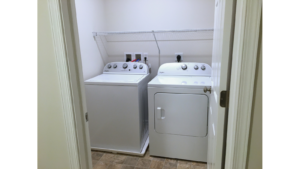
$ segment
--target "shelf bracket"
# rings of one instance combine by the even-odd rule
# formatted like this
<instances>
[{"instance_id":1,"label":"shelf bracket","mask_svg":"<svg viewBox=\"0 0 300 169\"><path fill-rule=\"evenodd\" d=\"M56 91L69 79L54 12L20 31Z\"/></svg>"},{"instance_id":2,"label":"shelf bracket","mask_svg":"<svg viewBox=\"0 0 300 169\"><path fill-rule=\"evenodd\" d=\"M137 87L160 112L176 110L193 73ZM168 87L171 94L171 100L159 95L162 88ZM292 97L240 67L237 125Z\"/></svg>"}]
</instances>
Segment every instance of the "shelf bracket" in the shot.
<instances>
[{"instance_id":1,"label":"shelf bracket","mask_svg":"<svg viewBox=\"0 0 300 169\"><path fill-rule=\"evenodd\" d=\"M160 66L160 49L156 38L154 30L152 30L153 35L156 43L157 45L159 55L158 64L159 62L158 66Z\"/></svg>"}]
</instances>

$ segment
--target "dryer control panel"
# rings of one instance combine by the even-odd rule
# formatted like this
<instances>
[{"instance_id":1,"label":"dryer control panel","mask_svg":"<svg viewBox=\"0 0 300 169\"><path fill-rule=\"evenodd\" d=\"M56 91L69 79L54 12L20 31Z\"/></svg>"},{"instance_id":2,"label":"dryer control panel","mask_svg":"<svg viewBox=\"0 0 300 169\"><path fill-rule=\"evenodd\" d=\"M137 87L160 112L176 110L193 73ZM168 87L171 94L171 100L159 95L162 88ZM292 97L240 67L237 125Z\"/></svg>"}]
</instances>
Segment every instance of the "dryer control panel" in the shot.
<instances>
[{"instance_id":1,"label":"dryer control panel","mask_svg":"<svg viewBox=\"0 0 300 169\"><path fill-rule=\"evenodd\" d=\"M148 70L149 70L147 65L143 63L133 62L110 62L112 63L107 63L104 68L103 73L106 74L141 74L148 74Z\"/></svg>"},{"instance_id":2,"label":"dryer control panel","mask_svg":"<svg viewBox=\"0 0 300 169\"><path fill-rule=\"evenodd\" d=\"M196 63L188 62L181 62L179 63L167 63L160 66L158 71L158 75L169 75L167 76L174 75L188 75L205 76L210 77L211 75L211 66L205 63L200 63L194 62Z\"/></svg>"}]
</instances>

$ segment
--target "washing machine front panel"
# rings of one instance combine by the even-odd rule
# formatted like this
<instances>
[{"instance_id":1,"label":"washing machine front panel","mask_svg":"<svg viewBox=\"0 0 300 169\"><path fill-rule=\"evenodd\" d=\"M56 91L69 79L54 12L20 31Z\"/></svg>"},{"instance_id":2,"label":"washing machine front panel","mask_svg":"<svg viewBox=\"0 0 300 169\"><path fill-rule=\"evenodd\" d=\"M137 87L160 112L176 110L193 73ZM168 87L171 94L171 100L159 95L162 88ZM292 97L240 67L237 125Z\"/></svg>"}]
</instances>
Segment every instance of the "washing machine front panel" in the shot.
<instances>
[{"instance_id":1,"label":"washing machine front panel","mask_svg":"<svg viewBox=\"0 0 300 169\"><path fill-rule=\"evenodd\" d=\"M207 134L207 122L208 98L206 95L190 94L161 93L157 93L155 96L155 112L154 116L155 120L155 132L162 134L170 134L187 136L200 137L205 137Z\"/></svg>"},{"instance_id":2,"label":"washing machine front panel","mask_svg":"<svg viewBox=\"0 0 300 169\"><path fill-rule=\"evenodd\" d=\"M89 113L89 127L90 135L91 147L95 148L96 147L109 149L124 150L128 151L139 152L141 148L140 145L140 115L138 103L137 87L125 86L116 87L114 86L92 85L85 85L86 92L87 106Z\"/></svg>"},{"instance_id":3,"label":"washing machine front panel","mask_svg":"<svg viewBox=\"0 0 300 169\"><path fill-rule=\"evenodd\" d=\"M141 63L117 62L111 62L105 66L102 74L85 81L85 89L86 93L87 109L89 113L89 126L91 149L112 152L119 152L128 154L143 155L148 145L148 127L146 126L148 123L147 88L147 84L150 80L150 78L147 65ZM144 66L134 70L132 69L135 64Z\"/></svg>"}]
</instances>

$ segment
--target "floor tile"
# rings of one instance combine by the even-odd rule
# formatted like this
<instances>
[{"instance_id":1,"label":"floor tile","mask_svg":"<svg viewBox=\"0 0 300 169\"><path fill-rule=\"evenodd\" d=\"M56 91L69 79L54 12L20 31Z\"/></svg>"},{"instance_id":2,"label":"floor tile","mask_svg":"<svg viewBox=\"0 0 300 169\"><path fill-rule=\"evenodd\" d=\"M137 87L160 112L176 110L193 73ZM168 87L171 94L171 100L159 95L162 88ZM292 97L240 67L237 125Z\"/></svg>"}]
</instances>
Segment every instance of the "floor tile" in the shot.
<instances>
[{"instance_id":1,"label":"floor tile","mask_svg":"<svg viewBox=\"0 0 300 169\"><path fill-rule=\"evenodd\" d=\"M164 165L164 161L160 161L152 160L150 166L151 169L162 169Z\"/></svg>"},{"instance_id":2,"label":"floor tile","mask_svg":"<svg viewBox=\"0 0 300 169\"><path fill-rule=\"evenodd\" d=\"M151 159L149 151L148 150L142 158L145 159Z\"/></svg>"},{"instance_id":3,"label":"floor tile","mask_svg":"<svg viewBox=\"0 0 300 169\"><path fill-rule=\"evenodd\" d=\"M165 158L161 157L154 156L150 156L150 159L156 161L165 161Z\"/></svg>"},{"instance_id":4,"label":"floor tile","mask_svg":"<svg viewBox=\"0 0 300 169\"><path fill-rule=\"evenodd\" d=\"M190 169L191 167L191 165L189 163L185 162L186 163L178 162L177 165L177 169Z\"/></svg>"},{"instance_id":5,"label":"floor tile","mask_svg":"<svg viewBox=\"0 0 300 169\"><path fill-rule=\"evenodd\" d=\"M120 155L116 155L115 157L115 161L114 159L113 163L118 164L123 164L125 160L127 157L128 156Z\"/></svg>"},{"instance_id":6,"label":"floor tile","mask_svg":"<svg viewBox=\"0 0 300 169\"><path fill-rule=\"evenodd\" d=\"M166 161L165 160L164 165L163 169L176 169L177 167L177 163L173 162L169 162Z\"/></svg>"},{"instance_id":7,"label":"floor tile","mask_svg":"<svg viewBox=\"0 0 300 169\"><path fill-rule=\"evenodd\" d=\"M122 169L134 169L134 166L122 165Z\"/></svg>"},{"instance_id":8,"label":"floor tile","mask_svg":"<svg viewBox=\"0 0 300 169\"><path fill-rule=\"evenodd\" d=\"M127 165L134 166L136 165L139 159L138 157L128 157L124 160L123 164Z\"/></svg>"},{"instance_id":9,"label":"floor tile","mask_svg":"<svg viewBox=\"0 0 300 169\"><path fill-rule=\"evenodd\" d=\"M147 169L149 168L139 167L134 167L134 169Z\"/></svg>"},{"instance_id":10,"label":"floor tile","mask_svg":"<svg viewBox=\"0 0 300 169\"><path fill-rule=\"evenodd\" d=\"M196 162L192 162L192 165L197 166L203 166L201 167L208 165L206 163Z\"/></svg>"},{"instance_id":11,"label":"floor tile","mask_svg":"<svg viewBox=\"0 0 300 169\"><path fill-rule=\"evenodd\" d=\"M177 163L177 160L175 159L165 159L165 162L170 163Z\"/></svg>"},{"instance_id":12,"label":"floor tile","mask_svg":"<svg viewBox=\"0 0 300 169\"><path fill-rule=\"evenodd\" d=\"M193 169L206 169L206 166L199 166L191 165L190 168Z\"/></svg>"},{"instance_id":13,"label":"floor tile","mask_svg":"<svg viewBox=\"0 0 300 169\"><path fill-rule=\"evenodd\" d=\"M122 169L122 164L110 164L108 167L108 169Z\"/></svg>"},{"instance_id":14,"label":"floor tile","mask_svg":"<svg viewBox=\"0 0 300 169\"><path fill-rule=\"evenodd\" d=\"M96 152L92 151L91 152L92 162L92 166L95 166L96 164L102 156L104 154L102 153L103 154L99 157L97 157L97 155L93 154Z\"/></svg>"},{"instance_id":15,"label":"floor tile","mask_svg":"<svg viewBox=\"0 0 300 169\"><path fill-rule=\"evenodd\" d=\"M107 167L105 166L94 166L93 169L107 169Z\"/></svg>"},{"instance_id":16,"label":"floor tile","mask_svg":"<svg viewBox=\"0 0 300 169\"><path fill-rule=\"evenodd\" d=\"M93 169L107 169L110 164L111 163L100 161L98 161L95 165L94 167L93 165Z\"/></svg>"},{"instance_id":17,"label":"floor tile","mask_svg":"<svg viewBox=\"0 0 300 169\"><path fill-rule=\"evenodd\" d=\"M136 167L140 167L149 168L151 163L151 160L149 159L139 159L136 165Z\"/></svg>"},{"instance_id":18,"label":"floor tile","mask_svg":"<svg viewBox=\"0 0 300 169\"><path fill-rule=\"evenodd\" d=\"M92 160L99 160L104 154L105 153L99 152L92 152Z\"/></svg>"},{"instance_id":19,"label":"floor tile","mask_svg":"<svg viewBox=\"0 0 300 169\"><path fill-rule=\"evenodd\" d=\"M94 167L99 161L100 160L92 160L92 166Z\"/></svg>"},{"instance_id":20,"label":"floor tile","mask_svg":"<svg viewBox=\"0 0 300 169\"><path fill-rule=\"evenodd\" d=\"M158 161L164 161L165 159L166 158L155 156L150 156L150 154L149 149L145 154L144 159L148 159Z\"/></svg>"},{"instance_id":21,"label":"floor tile","mask_svg":"<svg viewBox=\"0 0 300 169\"><path fill-rule=\"evenodd\" d=\"M145 169L149 168L154 169L205 169L207 168L207 164L202 162L196 162L192 161L184 160L171 159L162 157L154 156L150 156L149 150L147 150L144 156L140 157L140 156L127 155L121 154L116 154L105 152L93 151L91 152L93 165L95 167L92 169Z\"/></svg>"},{"instance_id":22,"label":"floor tile","mask_svg":"<svg viewBox=\"0 0 300 169\"><path fill-rule=\"evenodd\" d=\"M106 153L100 158L100 162L101 161L112 163L115 159L115 155L111 154L106 154Z\"/></svg>"}]
</instances>

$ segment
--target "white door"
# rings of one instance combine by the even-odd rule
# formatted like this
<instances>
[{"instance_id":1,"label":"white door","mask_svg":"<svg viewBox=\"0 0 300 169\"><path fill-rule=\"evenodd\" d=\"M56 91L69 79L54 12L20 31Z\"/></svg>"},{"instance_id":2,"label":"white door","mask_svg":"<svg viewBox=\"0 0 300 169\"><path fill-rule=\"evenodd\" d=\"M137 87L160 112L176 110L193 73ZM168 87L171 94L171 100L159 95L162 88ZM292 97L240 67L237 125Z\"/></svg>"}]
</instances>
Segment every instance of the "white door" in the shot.
<instances>
[{"instance_id":1,"label":"white door","mask_svg":"<svg viewBox=\"0 0 300 169\"><path fill-rule=\"evenodd\" d=\"M226 115L226 108L220 106L220 92L228 90L229 85L228 84L229 81L228 78L231 59L230 58L232 46L234 21L235 0L215 0L215 10L214 33L213 51L212 62L212 85L209 109L209 115L208 138L208 150L207 169L221 169L223 164L224 152L224 140L226 139L225 132L226 125L225 121Z\"/></svg>"}]
</instances>

